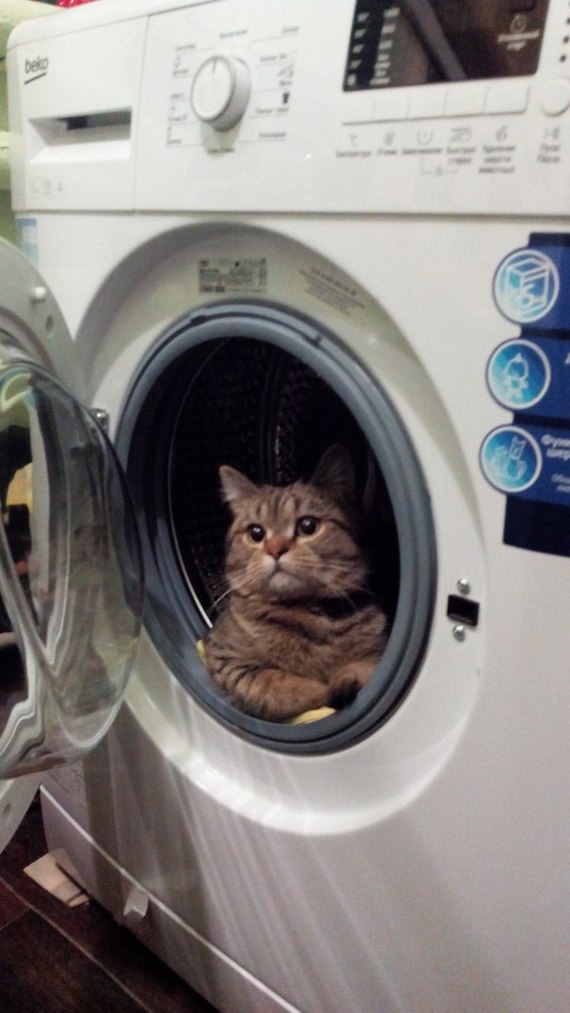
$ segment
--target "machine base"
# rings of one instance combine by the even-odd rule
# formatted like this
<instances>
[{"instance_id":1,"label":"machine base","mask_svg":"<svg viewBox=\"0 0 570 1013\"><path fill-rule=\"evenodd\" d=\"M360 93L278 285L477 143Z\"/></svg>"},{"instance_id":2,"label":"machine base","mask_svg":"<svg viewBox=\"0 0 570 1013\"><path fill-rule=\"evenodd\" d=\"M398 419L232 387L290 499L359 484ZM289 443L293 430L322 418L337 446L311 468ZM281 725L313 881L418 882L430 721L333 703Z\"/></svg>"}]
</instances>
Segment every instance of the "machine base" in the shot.
<instances>
[{"instance_id":1,"label":"machine base","mask_svg":"<svg viewBox=\"0 0 570 1013\"><path fill-rule=\"evenodd\" d=\"M143 887L100 848L75 820L71 818L47 790L41 788L41 805L48 850L68 847L72 851L74 872L84 889L178 974L220 1011L230 1010L234 1013L298 1013L294 1007L241 968L221 951L196 932Z\"/></svg>"}]
</instances>

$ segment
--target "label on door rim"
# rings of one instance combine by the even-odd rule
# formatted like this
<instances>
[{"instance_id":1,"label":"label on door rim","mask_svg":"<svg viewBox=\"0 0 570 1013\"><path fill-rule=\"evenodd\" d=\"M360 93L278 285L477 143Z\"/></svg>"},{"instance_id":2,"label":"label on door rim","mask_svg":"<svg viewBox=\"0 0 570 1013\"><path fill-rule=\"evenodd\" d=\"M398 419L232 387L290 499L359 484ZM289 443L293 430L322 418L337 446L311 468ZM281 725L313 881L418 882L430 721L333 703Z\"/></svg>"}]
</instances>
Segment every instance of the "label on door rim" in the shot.
<instances>
[{"instance_id":1,"label":"label on door rim","mask_svg":"<svg viewBox=\"0 0 570 1013\"><path fill-rule=\"evenodd\" d=\"M201 258L199 262L199 291L206 294L255 294L260 295L265 294L267 287L267 260L263 257L257 258L239 257L233 258L225 257Z\"/></svg>"}]
</instances>

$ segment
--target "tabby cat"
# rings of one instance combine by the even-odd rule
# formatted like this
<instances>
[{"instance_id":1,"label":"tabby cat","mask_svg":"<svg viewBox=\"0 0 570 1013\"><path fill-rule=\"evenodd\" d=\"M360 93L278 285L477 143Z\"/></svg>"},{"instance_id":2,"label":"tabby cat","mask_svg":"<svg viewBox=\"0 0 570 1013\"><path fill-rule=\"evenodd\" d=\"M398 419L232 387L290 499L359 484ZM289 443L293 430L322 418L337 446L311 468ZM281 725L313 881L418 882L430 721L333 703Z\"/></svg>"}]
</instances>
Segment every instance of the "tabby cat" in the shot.
<instances>
[{"instance_id":1,"label":"tabby cat","mask_svg":"<svg viewBox=\"0 0 570 1013\"><path fill-rule=\"evenodd\" d=\"M206 665L216 685L231 703L250 715L270 721L285 721L303 712L327 705L336 709L350 702L370 677L384 649L387 636L387 618L367 588L367 565L358 541L358 520L353 504L355 489L354 472L347 450L338 444L325 451L310 483L297 482L286 487L258 486L229 465L220 467L222 493L233 515L226 542L226 578L228 589L225 605L203 645Z\"/></svg>"}]
</instances>

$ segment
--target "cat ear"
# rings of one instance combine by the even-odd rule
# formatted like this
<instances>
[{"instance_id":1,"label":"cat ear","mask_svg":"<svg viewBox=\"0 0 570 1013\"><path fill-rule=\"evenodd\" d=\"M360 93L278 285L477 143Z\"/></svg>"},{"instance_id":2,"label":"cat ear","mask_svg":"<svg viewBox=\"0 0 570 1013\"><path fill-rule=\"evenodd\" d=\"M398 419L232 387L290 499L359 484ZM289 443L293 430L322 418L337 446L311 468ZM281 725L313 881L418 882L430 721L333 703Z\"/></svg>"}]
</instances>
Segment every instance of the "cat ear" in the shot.
<instances>
[{"instance_id":1,"label":"cat ear","mask_svg":"<svg viewBox=\"0 0 570 1013\"><path fill-rule=\"evenodd\" d=\"M328 490L336 499L348 501L353 500L356 490L356 483L353 462L346 447L340 444L334 444L327 449L321 457L311 481L315 485Z\"/></svg>"},{"instance_id":2,"label":"cat ear","mask_svg":"<svg viewBox=\"0 0 570 1013\"><path fill-rule=\"evenodd\" d=\"M219 470L223 498L232 507L240 501L253 495L257 492L257 487L244 475L236 469L227 465L222 465Z\"/></svg>"}]
</instances>

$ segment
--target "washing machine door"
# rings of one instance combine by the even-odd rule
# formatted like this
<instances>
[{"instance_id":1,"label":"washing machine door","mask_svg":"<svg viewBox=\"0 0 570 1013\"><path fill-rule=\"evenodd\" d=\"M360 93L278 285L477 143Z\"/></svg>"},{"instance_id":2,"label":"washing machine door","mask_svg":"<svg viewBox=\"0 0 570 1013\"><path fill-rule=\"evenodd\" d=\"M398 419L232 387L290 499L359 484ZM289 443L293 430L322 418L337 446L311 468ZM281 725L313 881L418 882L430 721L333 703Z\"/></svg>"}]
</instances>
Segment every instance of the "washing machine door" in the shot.
<instances>
[{"instance_id":1,"label":"washing machine door","mask_svg":"<svg viewBox=\"0 0 570 1013\"><path fill-rule=\"evenodd\" d=\"M77 397L81 380L73 343L51 294L29 262L12 247L0 243L0 849L13 832L44 770L83 757L104 735L119 708L134 657L142 613L143 581L135 524L120 468L102 429Z\"/></svg>"}]
</instances>

